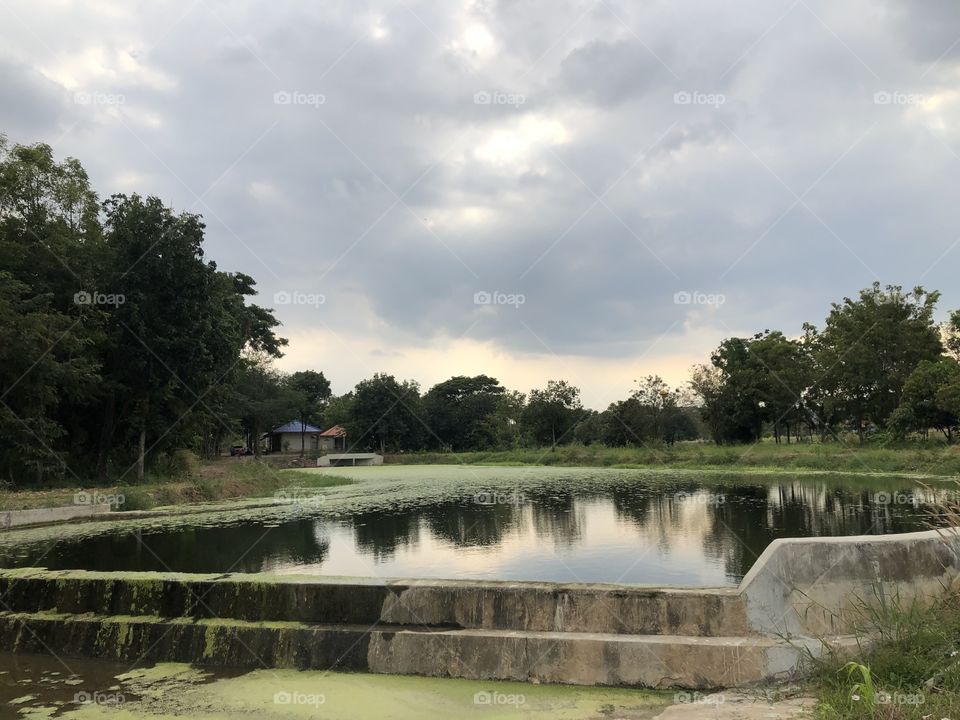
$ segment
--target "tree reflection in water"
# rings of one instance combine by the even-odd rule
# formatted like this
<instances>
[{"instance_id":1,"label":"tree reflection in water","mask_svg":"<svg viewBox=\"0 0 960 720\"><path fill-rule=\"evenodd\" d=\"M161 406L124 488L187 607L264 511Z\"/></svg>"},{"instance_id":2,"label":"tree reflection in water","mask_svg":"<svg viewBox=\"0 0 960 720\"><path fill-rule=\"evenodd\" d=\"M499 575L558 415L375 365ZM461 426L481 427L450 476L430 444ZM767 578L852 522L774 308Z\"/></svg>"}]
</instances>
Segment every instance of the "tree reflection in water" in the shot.
<instances>
[{"instance_id":1,"label":"tree reflection in water","mask_svg":"<svg viewBox=\"0 0 960 720\"><path fill-rule=\"evenodd\" d=\"M341 518L293 518L272 526L252 520L221 525L156 528L140 533L120 530L2 550L0 562L3 566L43 565L52 569L139 570L201 572L255 572L267 570L444 577L508 577L512 579L570 580L571 567L578 567L576 578L588 581L669 582L698 583L704 576L735 584L775 538L901 532L925 529L934 494L916 491L887 492L817 481L788 480L764 484L749 477L721 482L681 482L617 481L589 484L589 489L574 491L569 484L546 483L495 496L489 505L469 497L360 512ZM620 574L642 561L633 574Z\"/></svg>"}]
</instances>

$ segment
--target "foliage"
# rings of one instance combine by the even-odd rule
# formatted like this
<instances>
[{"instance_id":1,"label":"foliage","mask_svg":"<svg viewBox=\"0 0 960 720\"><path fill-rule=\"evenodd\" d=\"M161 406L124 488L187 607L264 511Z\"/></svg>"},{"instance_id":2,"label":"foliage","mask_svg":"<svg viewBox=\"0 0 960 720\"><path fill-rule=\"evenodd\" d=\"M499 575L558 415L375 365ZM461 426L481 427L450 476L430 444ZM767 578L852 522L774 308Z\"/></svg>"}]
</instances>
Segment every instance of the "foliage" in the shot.
<instances>
[{"instance_id":1,"label":"foliage","mask_svg":"<svg viewBox=\"0 0 960 720\"><path fill-rule=\"evenodd\" d=\"M545 388L531 390L528 402L523 411L521 420L524 432L532 443L539 446L552 446L572 442L574 428L585 415L580 399L580 389L563 380L550 380Z\"/></svg>"},{"instance_id":2,"label":"foliage","mask_svg":"<svg viewBox=\"0 0 960 720\"><path fill-rule=\"evenodd\" d=\"M248 275L223 273L203 256L203 224L198 215L173 212L155 197L115 195L100 204L80 163L71 158L57 163L49 145L10 146L0 137L0 334L0 472L11 482L54 482L65 476L123 477L134 470L142 480L146 466L185 446L211 454L233 427L221 413L243 351L251 349L276 357L286 341L272 333L278 324L270 312L245 301L256 292Z\"/></svg>"}]
</instances>

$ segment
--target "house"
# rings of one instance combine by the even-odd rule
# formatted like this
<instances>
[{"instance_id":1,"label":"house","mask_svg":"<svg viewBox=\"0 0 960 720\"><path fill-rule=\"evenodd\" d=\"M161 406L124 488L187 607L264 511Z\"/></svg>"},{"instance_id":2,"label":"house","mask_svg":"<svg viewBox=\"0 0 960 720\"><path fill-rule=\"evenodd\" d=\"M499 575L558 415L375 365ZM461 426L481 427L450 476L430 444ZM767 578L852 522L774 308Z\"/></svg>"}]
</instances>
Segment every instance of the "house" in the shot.
<instances>
[{"instance_id":1,"label":"house","mask_svg":"<svg viewBox=\"0 0 960 720\"><path fill-rule=\"evenodd\" d=\"M335 426L325 431L318 427L308 423L304 423L299 420L293 420L275 428L263 436L266 451L272 453L289 453L335 451L343 451L346 447L346 430L340 426Z\"/></svg>"},{"instance_id":2,"label":"house","mask_svg":"<svg viewBox=\"0 0 960 720\"><path fill-rule=\"evenodd\" d=\"M346 429L339 425L335 425L320 434L320 449L326 451L342 452L346 450L346 441L347 433Z\"/></svg>"},{"instance_id":3,"label":"house","mask_svg":"<svg viewBox=\"0 0 960 720\"><path fill-rule=\"evenodd\" d=\"M267 451L273 453L298 453L302 451L319 451L321 428L307 423L303 423L299 420L293 420L272 430L264 435L264 439Z\"/></svg>"}]
</instances>

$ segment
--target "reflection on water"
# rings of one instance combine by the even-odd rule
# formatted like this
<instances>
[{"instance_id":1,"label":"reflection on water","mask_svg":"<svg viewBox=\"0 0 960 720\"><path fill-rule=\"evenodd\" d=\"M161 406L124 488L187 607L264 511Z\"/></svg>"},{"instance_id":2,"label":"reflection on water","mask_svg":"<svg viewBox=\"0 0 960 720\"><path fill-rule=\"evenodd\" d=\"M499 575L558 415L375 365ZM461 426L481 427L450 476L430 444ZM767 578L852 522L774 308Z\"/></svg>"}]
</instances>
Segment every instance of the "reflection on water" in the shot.
<instances>
[{"instance_id":1,"label":"reflection on water","mask_svg":"<svg viewBox=\"0 0 960 720\"><path fill-rule=\"evenodd\" d=\"M712 485L691 483L653 486L627 482L610 483L606 488L573 492L567 487L544 487L499 498L492 504L480 504L470 497L411 507L359 512L344 518L303 517L272 525L251 521L224 525L109 533L33 546L0 555L2 565L101 570L168 570L192 572L275 572L392 577L436 577L706 585L734 584L739 581L772 539L783 537L893 533L925 529L932 499L916 491L893 496L870 489L859 490L806 481L765 484Z\"/></svg>"}]
</instances>

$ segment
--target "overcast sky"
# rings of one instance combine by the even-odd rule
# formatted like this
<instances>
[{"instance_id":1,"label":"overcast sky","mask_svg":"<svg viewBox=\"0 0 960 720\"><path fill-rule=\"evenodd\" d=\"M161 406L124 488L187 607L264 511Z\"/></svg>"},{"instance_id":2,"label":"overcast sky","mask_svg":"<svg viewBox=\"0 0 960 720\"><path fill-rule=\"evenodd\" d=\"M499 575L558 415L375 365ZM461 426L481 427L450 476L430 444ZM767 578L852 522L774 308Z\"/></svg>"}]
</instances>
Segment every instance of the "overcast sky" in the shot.
<instances>
[{"instance_id":1,"label":"overcast sky","mask_svg":"<svg viewBox=\"0 0 960 720\"><path fill-rule=\"evenodd\" d=\"M488 373L524 392L550 378L566 378L581 386L585 403L598 409L630 392L633 380L653 372L679 384L723 337L773 328L797 335L804 320L821 324L831 303L875 281L941 289L941 315L960 305L960 193L960 4L953 0L785 0L628 2L624 0L331 2L123 2L13 0L0 3L0 129L16 142L44 141L83 162L102 197L117 192L152 194L206 218L208 256L226 270L247 272L258 280L260 304L274 308L291 343L281 369L323 369L339 394L378 370L418 380L425 388L454 374Z\"/></svg>"}]
</instances>

